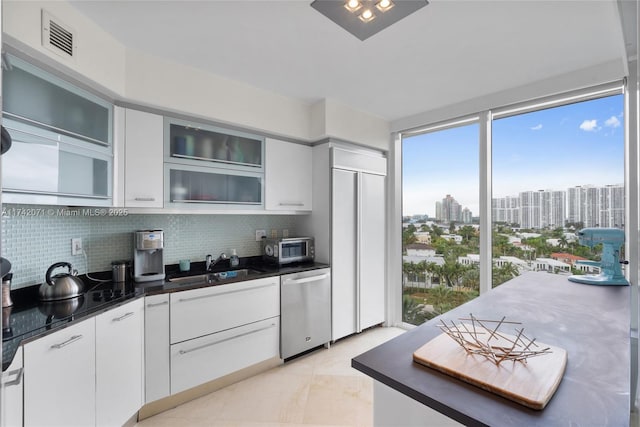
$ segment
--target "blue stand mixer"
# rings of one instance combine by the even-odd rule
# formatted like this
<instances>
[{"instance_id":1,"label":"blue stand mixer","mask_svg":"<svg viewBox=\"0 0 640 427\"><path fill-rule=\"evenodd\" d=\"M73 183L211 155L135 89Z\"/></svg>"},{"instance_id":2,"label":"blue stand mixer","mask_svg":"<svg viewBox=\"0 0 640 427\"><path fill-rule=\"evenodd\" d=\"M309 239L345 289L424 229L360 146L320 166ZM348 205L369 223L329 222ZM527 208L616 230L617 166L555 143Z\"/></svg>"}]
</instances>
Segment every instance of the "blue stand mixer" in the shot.
<instances>
[{"instance_id":1,"label":"blue stand mixer","mask_svg":"<svg viewBox=\"0 0 640 427\"><path fill-rule=\"evenodd\" d=\"M595 285L630 285L622 273L621 263L627 263L620 260L620 250L625 238L624 231L616 228L586 228L577 232L579 243L592 248L598 244L602 244L602 251L601 262L591 261L576 261L580 264L600 267L601 272L599 274L577 275L572 275L568 279L573 282Z\"/></svg>"}]
</instances>

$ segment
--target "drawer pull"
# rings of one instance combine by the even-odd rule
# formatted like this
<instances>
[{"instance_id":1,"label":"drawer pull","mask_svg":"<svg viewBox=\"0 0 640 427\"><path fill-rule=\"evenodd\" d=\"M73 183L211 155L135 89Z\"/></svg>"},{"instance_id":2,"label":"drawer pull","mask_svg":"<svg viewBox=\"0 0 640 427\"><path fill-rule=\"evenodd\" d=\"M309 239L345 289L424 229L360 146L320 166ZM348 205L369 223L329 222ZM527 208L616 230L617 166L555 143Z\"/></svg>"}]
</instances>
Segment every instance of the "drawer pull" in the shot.
<instances>
[{"instance_id":1,"label":"drawer pull","mask_svg":"<svg viewBox=\"0 0 640 427\"><path fill-rule=\"evenodd\" d=\"M300 202L281 202L280 201L279 206L304 206L304 203Z\"/></svg>"},{"instance_id":2,"label":"drawer pull","mask_svg":"<svg viewBox=\"0 0 640 427\"><path fill-rule=\"evenodd\" d=\"M52 345L51 348L54 349L59 349L79 340L84 337L82 336L84 335L74 335L66 341L61 343Z\"/></svg>"},{"instance_id":3,"label":"drawer pull","mask_svg":"<svg viewBox=\"0 0 640 427\"><path fill-rule=\"evenodd\" d=\"M267 287L276 286L275 282L264 285L233 290L229 291L212 294L194 297L186 298L182 298L178 299L178 302L186 302L194 300L202 299L206 298L215 297L222 295L248 291Z\"/></svg>"},{"instance_id":4,"label":"drawer pull","mask_svg":"<svg viewBox=\"0 0 640 427\"><path fill-rule=\"evenodd\" d=\"M156 200L155 197L135 197L134 199L135 201L148 202L153 202Z\"/></svg>"},{"instance_id":5,"label":"drawer pull","mask_svg":"<svg viewBox=\"0 0 640 427\"><path fill-rule=\"evenodd\" d=\"M116 318L113 318L112 321L117 322L121 321L135 314L133 313L135 312L128 312L121 316Z\"/></svg>"},{"instance_id":6,"label":"drawer pull","mask_svg":"<svg viewBox=\"0 0 640 427\"><path fill-rule=\"evenodd\" d=\"M226 338L189 349L185 350L179 350L179 354L183 355L191 352L195 351L221 343L239 338L256 333L275 327L277 323L273 323L269 326L246 332L241 334Z\"/></svg>"},{"instance_id":7,"label":"drawer pull","mask_svg":"<svg viewBox=\"0 0 640 427\"><path fill-rule=\"evenodd\" d=\"M329 275L328 273L327 273L316 276L312 276L304 278L296 279L287 279L283 282L288 283L299 284L322 280L330 276Z\"/></svg>"},{"instance_id":8,"label":"drawer pull","mask_svg":"<svg viewBox=\"0 0 640 427\"><path fill-rule=\"evenodd\" d=\"M5 374L3 374L3 378L2 385L5 387L13 386L15 385L19 385L22 379L23 373L23 368L19 368L19 369L12 371L8 372ZM15 375L15 379L11 380L8 380L8 378L13 375Z\"/></svg>"},{"instance_id":9,"label":"drawer pull","mask_svg":"<svg viewBox=\"0 0 640 427\"><path fill-rule=\"evenodd\" d=\"M147 307L151 308L154 307L170 304L169 303L168 301L162 301L164 302L154 303L147 304Z\"/></svg>"}]
</instances>

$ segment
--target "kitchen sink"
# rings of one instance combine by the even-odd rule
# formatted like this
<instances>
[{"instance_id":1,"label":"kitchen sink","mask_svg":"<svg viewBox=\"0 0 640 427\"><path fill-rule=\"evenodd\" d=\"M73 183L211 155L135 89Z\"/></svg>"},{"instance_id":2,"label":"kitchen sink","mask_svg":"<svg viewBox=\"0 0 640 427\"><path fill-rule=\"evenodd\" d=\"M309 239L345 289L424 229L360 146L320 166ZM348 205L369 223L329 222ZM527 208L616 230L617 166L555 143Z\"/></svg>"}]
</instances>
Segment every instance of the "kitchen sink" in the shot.
<instances>
[{"instance_id":1,"label":"kitchen sink","mask_svg":"<svg viewBox=\"0 0 640 427\"><path fill-rule=\"evenodd\" d=\"M263 274L262 271L251 269L240 269L238 270L232 270L220 272L200 274L191 276L171 278L167 280L172 283L181 284L211 283L221 282L226 280L244 278L255 275Z\"/></svg>"}]
</instances>

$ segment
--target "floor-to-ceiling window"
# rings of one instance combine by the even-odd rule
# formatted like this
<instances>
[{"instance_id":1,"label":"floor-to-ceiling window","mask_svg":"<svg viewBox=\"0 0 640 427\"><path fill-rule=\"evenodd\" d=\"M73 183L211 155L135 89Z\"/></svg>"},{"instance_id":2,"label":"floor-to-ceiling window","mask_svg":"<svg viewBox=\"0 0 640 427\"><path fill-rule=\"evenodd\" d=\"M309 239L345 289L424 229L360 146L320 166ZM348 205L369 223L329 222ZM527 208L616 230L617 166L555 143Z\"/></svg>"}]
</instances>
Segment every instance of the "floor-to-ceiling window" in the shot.
<instances>
[{"instance_id":1,"label":"floor-to-ceiling window","mask_svg":"<svg viewBox=\"0 0 640 427\"><path fill-rule=\"evenodd\" d=\"M422 132L402 139L403 222L402 243L403 273L402 284L403 321L412 324L419 324L453 308L479 295L479 124L473 123Z\"/></svg>"},{"instance_id":2,"label":"floor-to-ceiling window","mask_svg":"<svg viewBox=\"0 0 640 427\"><path fill-rule=\"evenodd\" d=\"M492 285L496 286L526 271L544 271L563 274L594 274L599 272L599 268L584 261L600 261L601 245L591 248L580 244L575 232L586 227L614 228L623 229L625 216L623 94L597 98L494 119L492 129L492 245L493 254Z\"/></svg>"},{"instance_id":3,"label":"floor-to-ceiling window","mask_svg":"<svg viewBox=\"0 0 640 427\"><path fill-rule=\"evenodd\" d=\"M556 274L596 274L601 270L588 261L600 261L601 244L592 248L580 245L575 232L585 227L602 227L624 229L625 207L624 167L625 153L624 120L624 97L621 84L595 90L490 111L491 125L487 135L481 135L477 120L465 119L401 134L402 188L402 321L411 324L420 324L477 296L481 289L489 289L528 271L545 271ZM486 230L480 227L480 194L488 194L486 205L490 206L491 221L485 223ZM488 158L490 180L480 188L481 158ZM490 237L492 254L480 256L480 233ZM492 274L488 285L481 286L480 263L486 263ZM487 147L486 153L480 153L480 147ZM478 144L484 137L487 144Z\"/></svg>"}]
</instances>

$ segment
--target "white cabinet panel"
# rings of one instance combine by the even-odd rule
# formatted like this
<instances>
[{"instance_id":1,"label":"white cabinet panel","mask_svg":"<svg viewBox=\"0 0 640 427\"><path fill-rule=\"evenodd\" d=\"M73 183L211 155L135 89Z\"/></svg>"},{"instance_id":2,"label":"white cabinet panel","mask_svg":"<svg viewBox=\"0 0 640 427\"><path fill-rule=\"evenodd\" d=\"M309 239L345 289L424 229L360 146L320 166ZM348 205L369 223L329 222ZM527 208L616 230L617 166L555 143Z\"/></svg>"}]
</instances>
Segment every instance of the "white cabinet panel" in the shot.
<instances>
[{"instance_id":1,"label":"white cabinet panel","mask_svg":"<svg viewBox=\"0 0 640 427\"><path fill-rule=\"evenodd\" d=\"M356 296L357 290L357 207L357 172L335 169L333 173L332 190L332 249L331 253L332 281L332 341L357 332L356 314L357 302Z\"/></svg>"},{"instance_id":2,"label":"white cabinet panel","mask_svg":"<svg viewBox=\"0 0 640 427\"><path fill-rule=\"evenodd\" d=\"M10 427L19 426L23 425L23 354L22 347L19 347L12 362L5 372L2 373L2 408L0 411L0 425Z\"/></svg>"},{"instance_id":3,"label":"white cabinet panel","mask_svg":"<svg viewBox=\"0 0 640 427\"><path fill-rule=\"evenodd\" d=\"M98 315L96 321L96 426L121 426L134 415L142 405L143 397L143 347L144 299L138 299Z\"/></svg>"},{"instance_id":4,"label":"white cabinet panel","mask_svg":"<svg viewBox=\"0 0 640 427\"><path fill-rule=\"evenodd\" d=\"M275 316L279 316L279 276L179 292L172 293L170 297L171 313L171 344L194 338Z\"/></svg>"},{"instance_id":5,"label":"white cabinet panel","mask_svg":"<svg viewBox=\"0 0 640 427\"><path fill-rule=\"evenodd\" d=\"M265 195L265 209L270 210L287 210L310 211L312 207L312 147L266 138Z\"/></svg>"},{"instance_id":6,"label":"white cabinet panel","mask_svg":"<svg viewBox=\"0 0 640 427\"><path fill-rule=\"evenodd\" d=\"M279 317L272 318L180 343L171 346L171 392L174 394L207 382L268 359L279 356ZM246 410L250 410L251 403L249 402Z\"/></svg>"},{"instance_id":7,"label":"white cabinet panel","mask_svg":"<svg viewBox=\"0 0 640 427\"><path fill-rule=\"evenodd\" d=\"M145 404L162 398L170 395L170 344L169 333L170 329L169 316L169 294L158 295L145 297Z\"/></svg>"},{"instance_id":8,"label":"white cabinet panel","mask_svg":"<svg viewBox=\"0 0 640 427\"><path fill-rule=\"evenodd\" d=\"M24 421L26 426L89 426L95 424L95 394L96 390L95 365L95 319L91 318L73 325L24 345Z\"/></svg>"},{"instance_id":9,"label":"white cabinet panel","mask_svg":"<svg viewBox=\"0 0 640 427\"><path fill-rule=\"evenodd\" d=\"M360 330L365 329L385 321L385 254L386 250L385 237L385 176L360 173L360 207L359 260L360 278L359 282Z\"/></svg>"},{"instance_id":10,"label":"white cabinet panel","mask_svg":"<svg viewBox=\"0 0 640 427\"><path fill-rule=\"evenodd\" d=\"M163 204L163 158L163 117L158 115L135 110L127 109L125 113L125 207L150 207L161 208Z\"/></svg>"}]
</instances>

